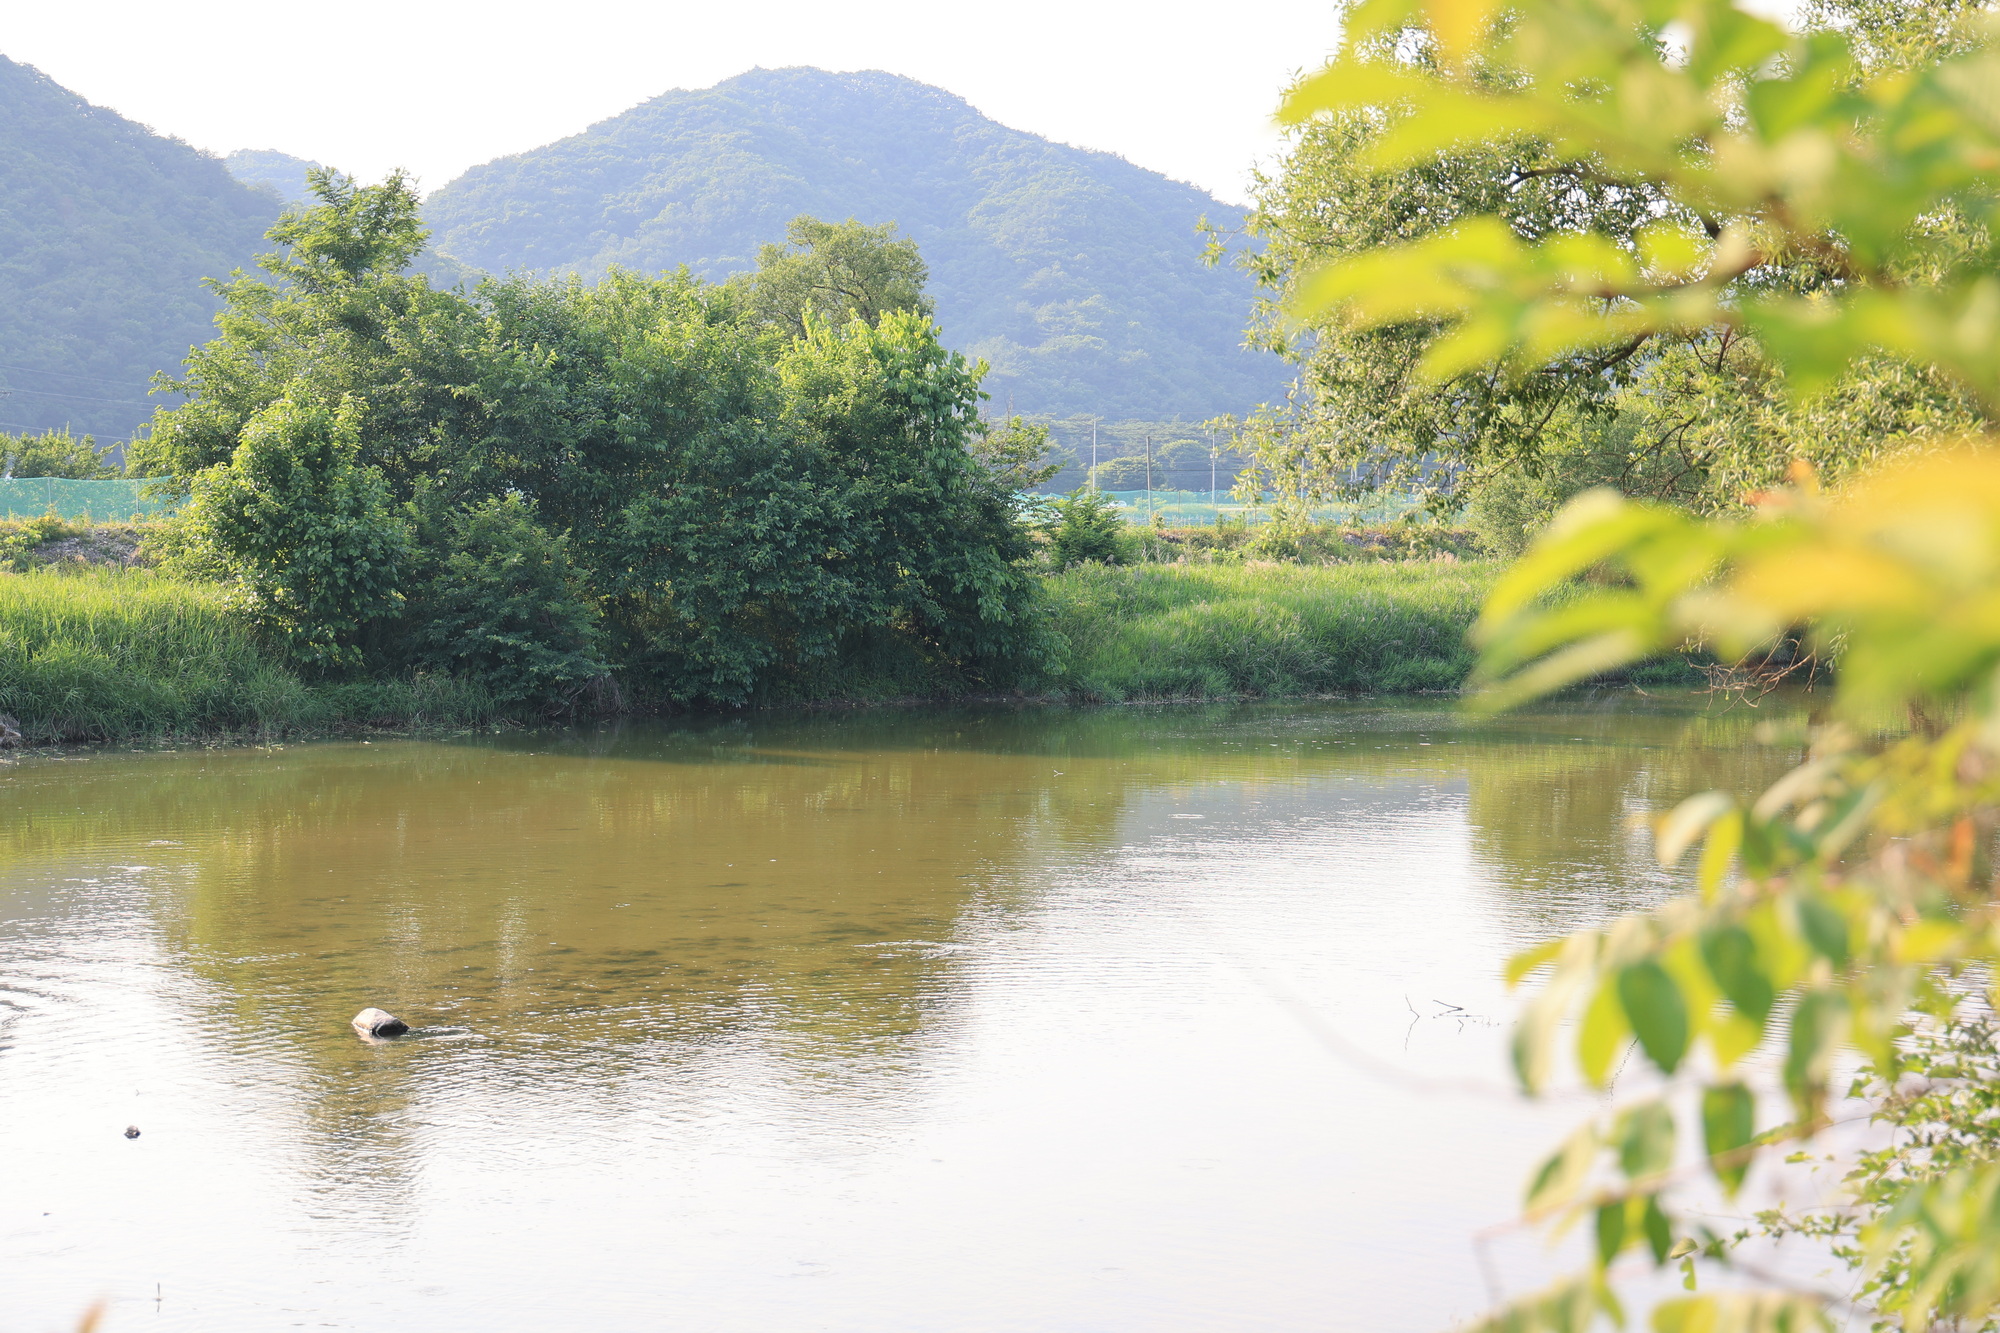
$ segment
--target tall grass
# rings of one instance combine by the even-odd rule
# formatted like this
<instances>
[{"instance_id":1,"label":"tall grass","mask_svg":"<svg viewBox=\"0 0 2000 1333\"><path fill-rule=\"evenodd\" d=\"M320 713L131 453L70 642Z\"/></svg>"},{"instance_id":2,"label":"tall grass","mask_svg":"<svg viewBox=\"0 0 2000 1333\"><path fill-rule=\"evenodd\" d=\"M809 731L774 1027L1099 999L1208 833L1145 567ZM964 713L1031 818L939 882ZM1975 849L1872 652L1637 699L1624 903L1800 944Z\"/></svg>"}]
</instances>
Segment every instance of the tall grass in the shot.
<instances>
[{"instance_id":1,"label":"tall grass","mask_svg":"<svg viewBox=\"0 0 2000 1333\"><path fill-rule=\"evenodd\" d=\"M1474 662L1463 637L1500 566L1490 562L1446 563L1423 562L1317 566L1261 565L1082 566L1048 578L1052 624L1067 642L1067 661L1054 683L1074 697L1109 700L1408 691L1457 688Z\"/></svg>"},{"instance_id":2,"label":"tall grass","mask_svg":"<svg viewBox=\"0 0 2000 1333\"><path fill-rule=\"evenodd\" d=\"M17 716L31 741L116 739L129 736L245 732L276 734L374 722L390 725L478 721L495 711L482 692L459 681L432 677L332 683L307 682L272 658L241 618L230 612L221 589L148 570L99 569L0 575L0 712Z\"/></svg>"}]
</instances>

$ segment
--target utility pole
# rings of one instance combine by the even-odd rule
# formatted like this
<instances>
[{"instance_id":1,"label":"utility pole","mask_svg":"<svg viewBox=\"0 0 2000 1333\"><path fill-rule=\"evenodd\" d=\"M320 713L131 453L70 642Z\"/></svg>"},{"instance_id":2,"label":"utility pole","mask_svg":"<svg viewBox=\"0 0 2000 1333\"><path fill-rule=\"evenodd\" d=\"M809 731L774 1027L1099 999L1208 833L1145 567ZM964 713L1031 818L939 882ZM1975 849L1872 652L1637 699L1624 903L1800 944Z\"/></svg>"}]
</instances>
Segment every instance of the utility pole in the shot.
<instances>
[{"instance_id":1,"label":"utility pole","mask_svg":"<svg viewBox=\"0 0 2000 1333\"><path fill-rule=\"evenodd\" d=\"M1098 490L1097 467L1098 462L1097 451L1097 419L1094 415L1091 419L1091 489L1094 496Z\"/></svg>"},{"instance_id":2,"label":"utility pole","mask_svg":"<svg viewBox=\"0 0 2000 1333\"><path fill-rule=\"evenodd\" d=\"M1219 515L1219 501L1216 500L1218 451L1216 445L1216 433L1212 427L1209 432L1211 443L1211 489L1210 494L1211 504L1217 505Z\"/></svg>"},{"instance_id":3,"label":"utility pole","mask_svg":"<svg viewBox=\"0 0 2000 1333\"><path fill-rule=\"evenodd\" d=\"M1146 486L1148 501L1148 526L1152 527L1154 519L1153 477L1152 470L1152 437L1149 431L1145 437L1146 461Z\"/></svg>"}]
</instances>

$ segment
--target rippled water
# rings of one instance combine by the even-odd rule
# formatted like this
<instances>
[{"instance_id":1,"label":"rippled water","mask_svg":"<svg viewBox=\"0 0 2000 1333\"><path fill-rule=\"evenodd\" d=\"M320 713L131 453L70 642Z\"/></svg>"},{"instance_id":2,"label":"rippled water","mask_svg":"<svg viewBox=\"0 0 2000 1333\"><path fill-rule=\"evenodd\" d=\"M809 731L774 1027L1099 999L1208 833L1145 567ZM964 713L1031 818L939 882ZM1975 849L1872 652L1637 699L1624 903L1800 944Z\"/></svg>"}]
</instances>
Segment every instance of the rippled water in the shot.
<instances>
[{"instance_id":1,"label":"rippled water","mask_svg":"<svg viewBox=\"0 0 2000 1333\"><path fill-rule=\"evenodd\" d=\"M1755 714L1624 702L1469 725L1442 704L848 715L406 742L29 759L0 770L0 1331L69 1329L100 1298L111 1330L1095 1330L1440 1328L1488 1300L1472 1233L1509 1218L1525 1170L1576 1108L1524 1105L1507 1091L1500 963L1515 948L1670 890L1627 825L1630 813L1709 785L1748 786L1785 757L1744 748ZM1489 1279L1513 1290L1541 1277L1538 1246L1501 1232L1485 1248ZM404 1016L412 1037L366 1045L346 1023L365 1004Z\"/></svg>"}]
</instances>

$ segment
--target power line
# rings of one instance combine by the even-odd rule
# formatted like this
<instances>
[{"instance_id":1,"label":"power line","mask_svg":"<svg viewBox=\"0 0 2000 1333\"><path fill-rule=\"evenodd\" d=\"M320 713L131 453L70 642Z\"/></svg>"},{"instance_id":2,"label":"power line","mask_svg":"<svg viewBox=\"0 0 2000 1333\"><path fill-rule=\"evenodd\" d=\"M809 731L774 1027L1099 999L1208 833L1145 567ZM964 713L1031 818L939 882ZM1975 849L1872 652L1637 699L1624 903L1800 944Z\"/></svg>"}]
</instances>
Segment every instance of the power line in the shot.
<instances>
[{"instance_id":1,"label":"power line","mask_svg":"<svg viewBox=\"0 0 2000 1333\"><path fill-rule=\"evenodd\" d=\"M73 378L108 384L121 384L129 382L127 378L97 376L74 372L56 371L38 367L32 367L0 363L0 370L7 370L66 378Z\"/></svg>"},{"instance_id":2,"label":"power line","mask_svg":"<svg viewBox=\"0 0 2000 1333\"><path fill-rule=\"evenodd\" d=\"M17 393L28 394L71 401L93 402L143 406L151 405L145 400L129 400L57 393L48 391L10 386L0 391L0 395L9 395Z\"/></svg>"}]
</instances>

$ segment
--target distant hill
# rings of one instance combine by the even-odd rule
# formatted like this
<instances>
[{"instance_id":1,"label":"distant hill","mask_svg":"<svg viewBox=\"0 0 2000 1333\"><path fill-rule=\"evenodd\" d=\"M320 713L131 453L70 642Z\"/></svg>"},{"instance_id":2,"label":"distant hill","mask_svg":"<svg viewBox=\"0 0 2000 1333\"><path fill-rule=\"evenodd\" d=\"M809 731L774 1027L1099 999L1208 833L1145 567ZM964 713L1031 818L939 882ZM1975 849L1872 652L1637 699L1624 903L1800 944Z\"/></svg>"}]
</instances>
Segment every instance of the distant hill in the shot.
<instances>
[{"instance_id":1,"label":"distant hill","mask_svg":"<svg viewBox=\"0 0 2000 1333\"><path fill-rule=\"evenodd\" d=\"M1253 291L1240 271L1203 265L1197 219L1235 226L1241 212L1196 189L1107 154L1070 147L1000 125L944 90L883 72L841 74L794 68L752 71L702 91L671 91L575 136L474 168L427 199L425 212L439 250L480 270L600 273L615 264L653 272L685 264L711 279L753 267L758 245L781 239L796 214L896 224L922 248L947 343L990 360L995 410L1156 420L1241 411L1280 392L1285 376L1274 358L1239 347Z\"/></svg>"},{"instance_id":2,"label":"distant hill","mask_svg":"<svg viewBox=\"0 0 2000 1333\"><path fill-rule=\"evenodd\" d=\"M0 430L38 430L66 425L106 443L126 437L153 411L147 393L152 372L177 366L191 345L210 337L216 302L200 281L251 264L279 207L271 195L234 180L219 160L83 100L29 66L0 57L0 396Z\"/></svg>"},{"instance_id":3,"label":"distant hill","mask_svg":"<svg viewBox=\"0 0 2000 1333\"><path fill-rule=\"evenodd\" d=\"M230 153L222 161L234 178L248 185L268 187L287 204L305 203L310 197L305 173L322 164L274 150L241 149Z\"/></svg>"}]
</instances>

